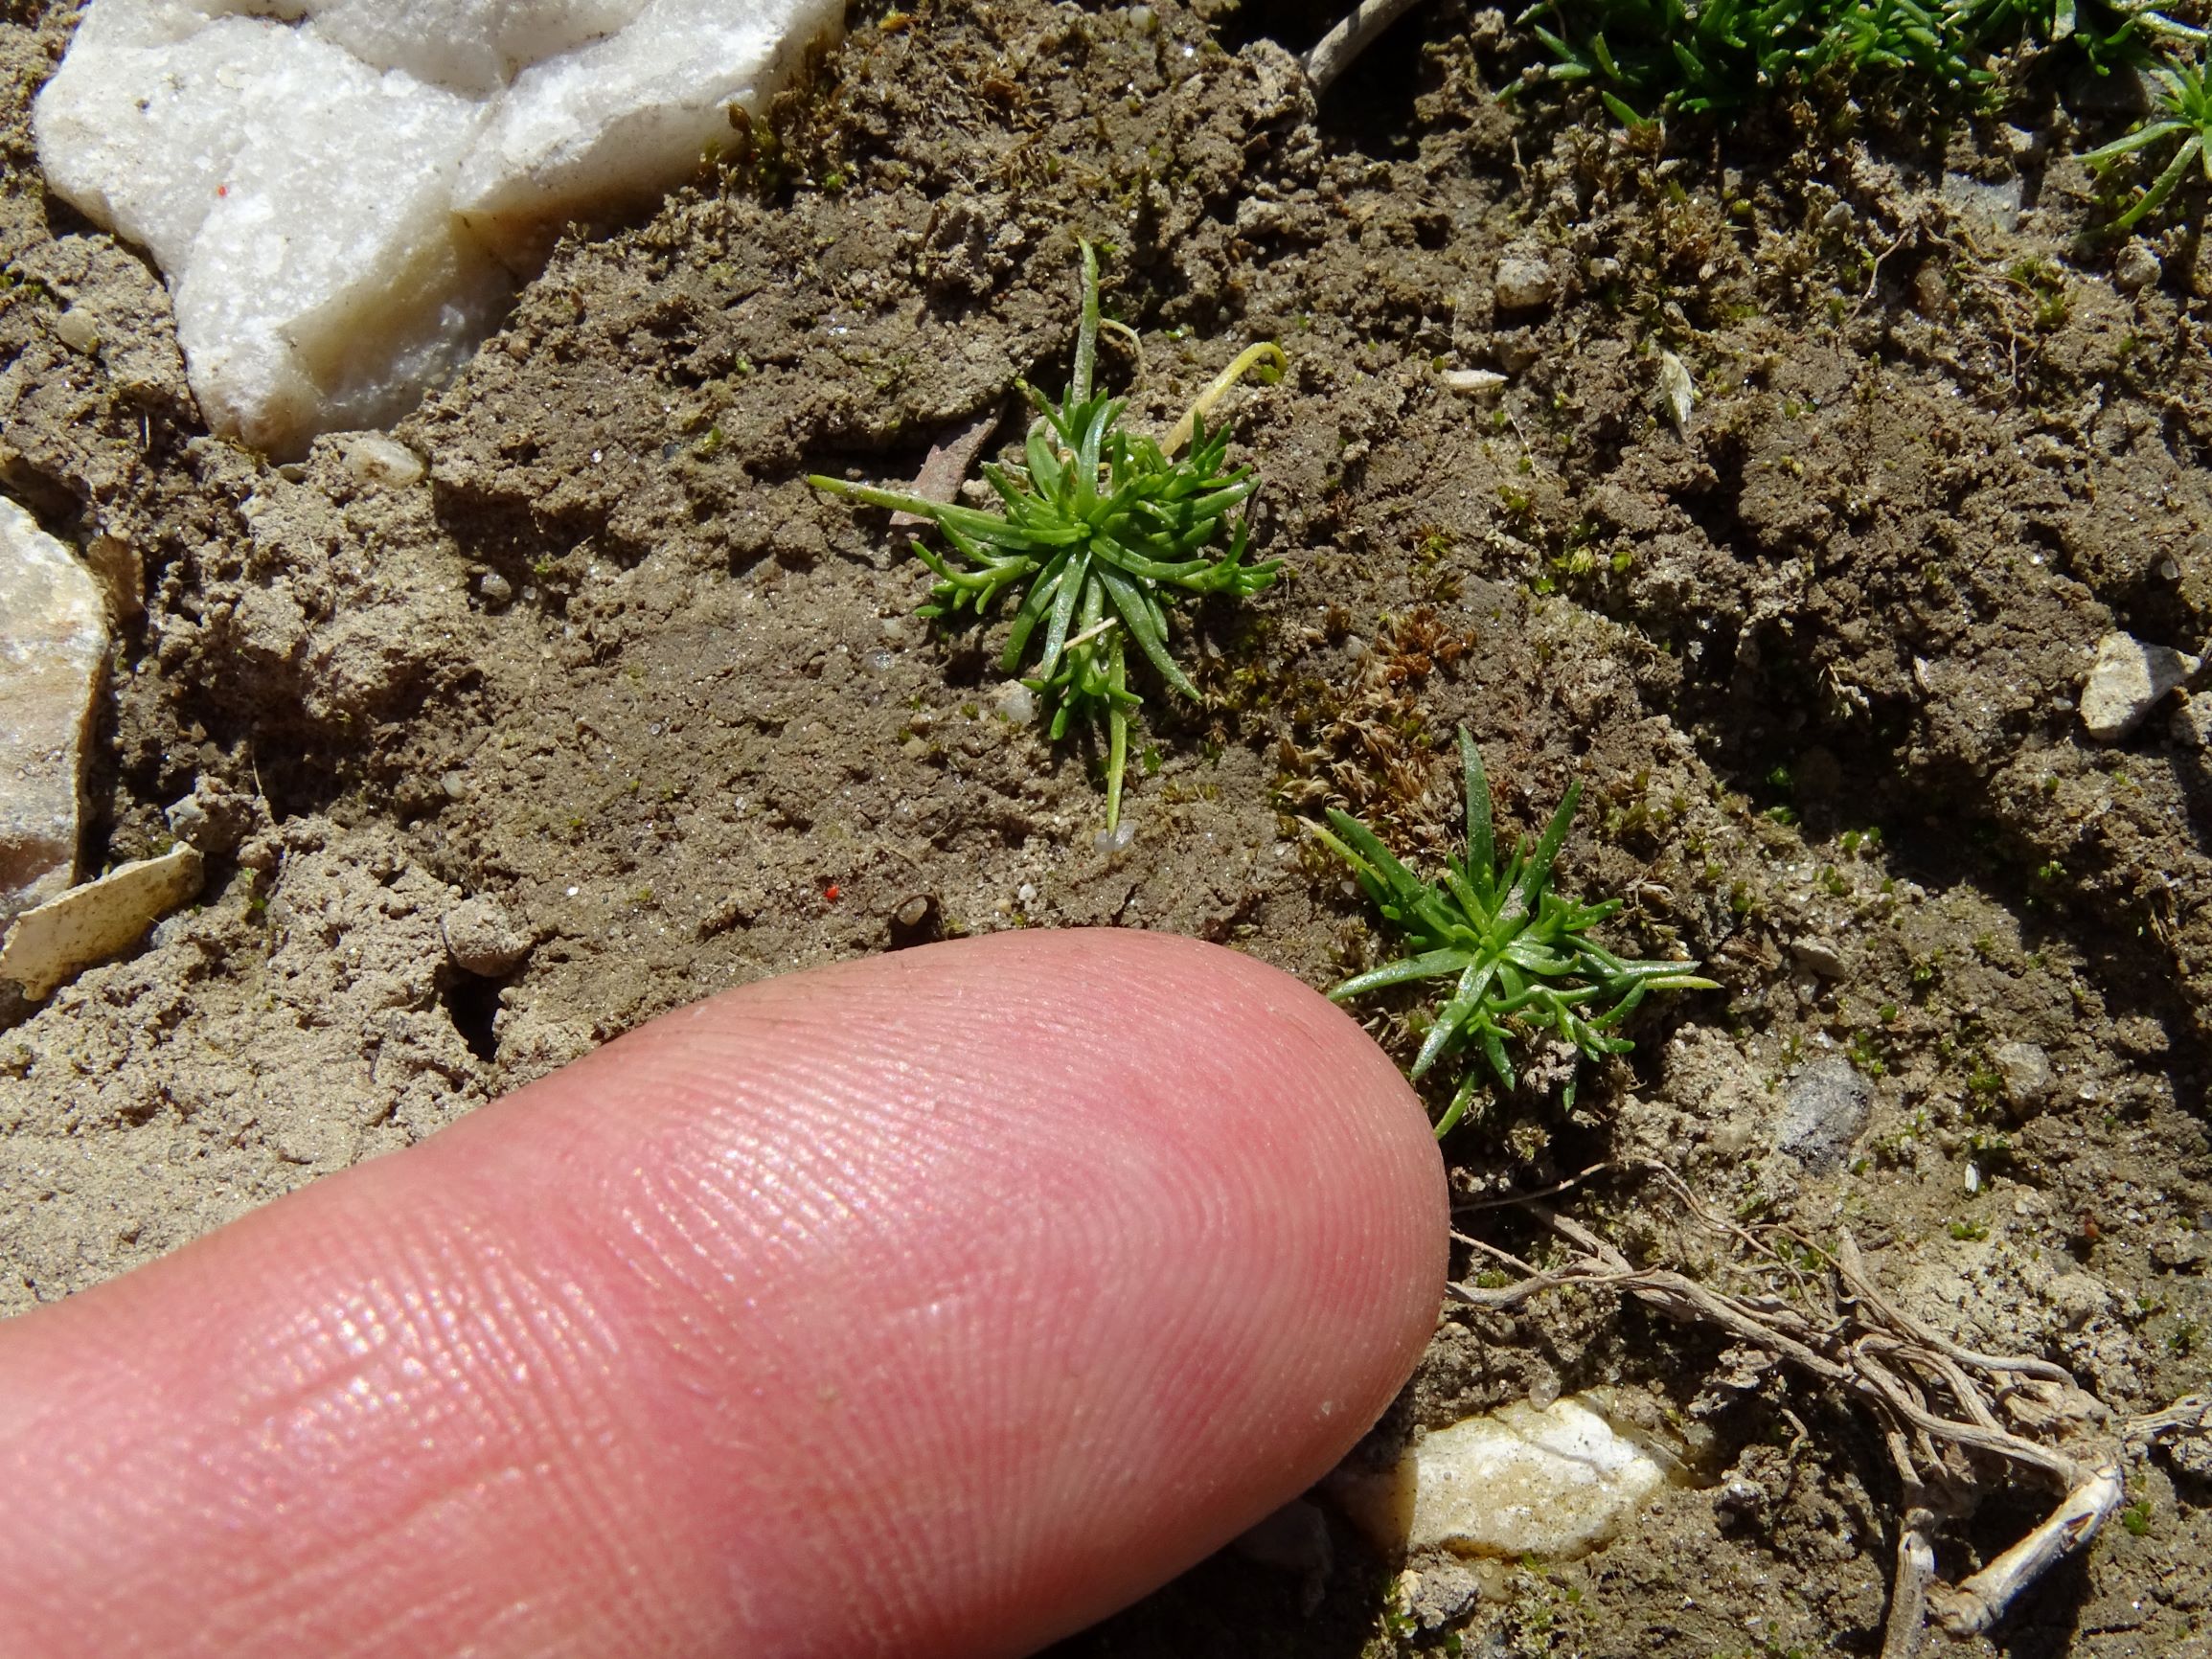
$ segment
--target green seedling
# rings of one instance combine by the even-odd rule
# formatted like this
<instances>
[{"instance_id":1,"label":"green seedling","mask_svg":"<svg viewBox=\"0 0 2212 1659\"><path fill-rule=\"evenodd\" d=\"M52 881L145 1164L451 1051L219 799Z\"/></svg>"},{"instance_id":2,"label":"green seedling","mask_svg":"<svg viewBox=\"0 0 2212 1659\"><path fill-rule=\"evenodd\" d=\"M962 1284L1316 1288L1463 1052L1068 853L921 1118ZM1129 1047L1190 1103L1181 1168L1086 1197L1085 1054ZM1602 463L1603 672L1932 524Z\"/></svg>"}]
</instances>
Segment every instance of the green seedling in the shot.
<instances>
[{"instance_id":1,"label":"green seedling","mask_svg":"<svg viewBox=\"0 0 2212 1659\"><path fill-rule=\"evenodd\" d=\"M2083 155L2083 162L2102 174L2127 155L2178 138L2175 153L2143 194L2113 222L2112 230L2122 233L2159 209L2180 185L2193 162L2200 164L2208 181L2212 175L2212 90L2203 68L2196 62L2173 61L2148 72L2159 87L2152 121L2134 132Z\"/></svg>"},{"instance_id":2,"label":"green seedling","mask_svg":"<svg viewBox=\"0 0 2212 1659\"><path fill-rule=\"evenodd\" d=\"M2133 0L1538 0L1518 19L1550 51L1549 80L1593 83L1617 120L1640 125L1639 102L1662 115L1725 113L1763 102L1792 84L1824 80L1859 91L1880 82L1897 94L1939 102L1988 101L1996 82L1987 60L2029 38L2078 54L2097 72L2151 58L2153 40L2195 40L2199 33Z\"/></svg>"},{"instance_id":3,"label":"green seedling","mask_svg":"<svg viewBox=\"0 0 2212 1659\"><path fill-rule=\"evenodd\" d=\"M1128 648L1131 641L1164 684L1196 702L1200 694L1168 651L1169 608L1182 594L1251 597L1274 583L1282 562L1248 563L1248 501L1259 487L1249 467L1227 467L1228 424L1206 424L1211 405L1249 371L1271 384L1288 362L1272 343L1251 347L1210 386L1164 443L1120 430L1126 401L1093 391L1100 315L1097 256L1088 241L1082 243L1083 299L1073 378L1057 403L1023 381L1019 388L1039 415L1028 432L1024 463L982 467L1002 510L986 511L817 475L809 482L832 494L928 518L950 545L948 555L917 545L917 554L939 578L920 614L933 618L989 614L1004 593L1019 595L1000 669L1011 675L1036 651L1024 684L1048 700L1051 738L1104 720L1107 729L1106 830L1116 829L1128 756L1129 716L1143 700L1129 686Z\"/></svg>"},{"instance_id":4,"label":"green seedling","mask_svg":"<svg viewBox=\"0 0 2212 1659\"><path fill-rule=\"evenodd\" d=\"M1510 1090L1516 1084L1505 1039L1549 1029L1592 1060L1632 1048L1615 1030L1651 990L1719 989L1717 983L1696 975L1697 962L1622 959L1589 938L1590 928L1621 908L1617 898L1587 905L1562 897L1550 886L1553 866L1579 801L1580 784L1573 784L1533 850L1520 837L1502 863L1497 857L1491 793L1478 748L1463 728L1459 739L1464 771L1467 845L1463 858L1446 860L1442 883L1424 882L1401 864L1364 824L1338 809L1329 811L1333 830L1314 829L1315 836L1348 864L1383 917L1405 936L1410 955L1345 981L1327 993L1337 1002L1416 980L1449 979L1455 981L1409 1072L1417 1079L1446 1056L1478 1047L1498 1083ZM1471 1068L1434 1131L1440 1139L1463 1118L1481 1080ZM1572 1106L1575 1083L1569 1079L1564 1100Z\"/></svg>"}]
</instances>

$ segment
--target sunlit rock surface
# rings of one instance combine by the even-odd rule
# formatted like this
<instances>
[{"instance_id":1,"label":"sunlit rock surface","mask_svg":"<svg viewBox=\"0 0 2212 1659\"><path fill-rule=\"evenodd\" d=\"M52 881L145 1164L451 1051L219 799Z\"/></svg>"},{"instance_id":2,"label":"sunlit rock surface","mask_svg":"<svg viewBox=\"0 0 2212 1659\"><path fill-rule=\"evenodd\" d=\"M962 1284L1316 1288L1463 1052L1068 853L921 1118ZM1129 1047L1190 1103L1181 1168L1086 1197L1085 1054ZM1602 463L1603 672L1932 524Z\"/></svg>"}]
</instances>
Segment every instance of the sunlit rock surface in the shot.
<instances>
[{"instance_id":1,"label":"sunlit rock surface","mask_svg":"<svg viewBox=\"0 0 2212 1659\"><path fill-rule=\"evenodd\" d=\"M1341 1471L1330 1481L1331 1491L1380 1548L1397 1555L1442 1545L1462 1555L1553 1559L1579 1556L1614 1535L1632 1511L1667 1483L1668 1470L1649 1449L1618 1432L1605 1416L1578 1398L1566 1398L1541 1408L1523 1401L1426 1434L1388 1472L1373 1475Z\"/></svg>"},{"instance_id":2,"label":"sunlit rock surface","mask_svg":"<svg viewBox=\"0 0 2212 1659\"><path fill-rule=\"evenodd\" d=\"M107 645L107 631L97 580L67 546L42 532L27 511L0 497L0 933L16 913L60 894L74 879L79 839L82 776Z\"/></svg>"},{"instance_id":3,"label":"sunlit rock surface","mask_svg":"<svg viewBox=\"0 0 2212 1659\"><path fill-rule=\"evenodd\" d=\"M298 453L317 432L383 424L408 410L492 329L564 221L656 193L684 177L728 130L731 108L760 109L843 9L825 0L91 0L61 67L37 99L33 121L49 183L84 214L151 253L171 285L191 382L211 427L281 457Z\"/></svg>"},{"instance_id":4,"label":"sunlit rock surface","mask_svg":"<svg viewBox=\"0 0 2212 1659\"><path fill-rule=\"evenodd\" d=\"M17 916L0 943L0 979L17 983L32 1001L43 1000L55 988L83 969L133 947L160 917L198 895L204 873L203 856L192 846L181 844L157 857L127 863Z\"/></svg>"}]
</instances>

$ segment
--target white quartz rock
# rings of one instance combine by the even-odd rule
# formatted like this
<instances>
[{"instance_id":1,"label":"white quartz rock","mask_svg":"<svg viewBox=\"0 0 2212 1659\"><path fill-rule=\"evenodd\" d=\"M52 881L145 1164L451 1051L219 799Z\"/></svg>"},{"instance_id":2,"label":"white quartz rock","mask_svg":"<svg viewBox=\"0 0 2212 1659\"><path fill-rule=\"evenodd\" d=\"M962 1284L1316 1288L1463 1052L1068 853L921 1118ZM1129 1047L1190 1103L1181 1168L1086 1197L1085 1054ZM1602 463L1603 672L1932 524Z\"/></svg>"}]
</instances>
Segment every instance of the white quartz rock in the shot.
<instances>
[{"instance_id":1,"label":"white quartz rock","mask_svg":"<svg viewBox=\"0 0 2212 1659\"><path fill-rule=\"evenodd\" d=\"M457 200L469 224L513 261L535 261L565 219L593 205L663 189L696 168L706 149L729 138L731 106L758 112L796 67L808 42L838 25L843 0L650 0L630 26L604 40L533 65L518 75L463 166Z\"/></svg>"},{"instance_id":2,"label":"white quartz rock","mask_svg":"<svg viewBox=\"0 0 2212 1659\"><path fill-rule=\"evenodd\" d=\"M315 0L306 6L316 33L378 68L401 68L418 78L476 98L488 98L509 83L522 68L620 31L637 16L647 0Z\"/></svg>"},{"instance_id":3,"label":"white quartz rock","mask_svg":"<svg viewBox=\"0 0 2212 1659\"><path fill-rule=\"evenodd\" d=\"M62 65L39 96L33 116L42 162L55 192L153 256L171 286L190 379L211 427L281 456L297 455L315 433L387 423L448 375L492 328L562 223L606 206L627 205L680 181L729 128L731 106L762 109L812 39L841 19L837 0L91 0Z\"/></svg>"},{"instance_id":4,"label":"white quartz rock","mask_svg":"<svg viewBox=\"0 0 2212 1659\"><path fill-rule=\"evenodd\" d=\"M2110 743L2128 738L2163 697L2191 679L2201 666L2201 659L2115 631L2104 636L2079 701L2079 714L2091 738Z\"/></svg>"},{"instance_id":5,"label":"white quartz rock","mask_svg":"<svg viewBox=\"0 0 2212 1659\"><path fill-rule=\"evenodd\" d=\"M1626 1514L1667 1484L1667 1468L1652 1451L1621 1434L1585 1399L1569 1397L1542 1408L1522 1401L1425 1435L1386 1474L1363 1475L1341 1471L1331 1478L1330 1490L1385 1553L1402 1554L1441 1545L1465 1556L1560 1558L1580 1556L1614 1535Z\"/></svg>"},{"instance_id":6,"label":"white quartz rock","mask_svg":"<svg viewBox=\"0 0 2212 1659\"><path fill-rule=\"evenodd\" d=\"M0 931L16 913L57 896L73 881L78 852L82 775L106 650L107 633L97 580L66 546L38 529L34 519L12 502L0 497Z\"/></svg>"}]
</instances>

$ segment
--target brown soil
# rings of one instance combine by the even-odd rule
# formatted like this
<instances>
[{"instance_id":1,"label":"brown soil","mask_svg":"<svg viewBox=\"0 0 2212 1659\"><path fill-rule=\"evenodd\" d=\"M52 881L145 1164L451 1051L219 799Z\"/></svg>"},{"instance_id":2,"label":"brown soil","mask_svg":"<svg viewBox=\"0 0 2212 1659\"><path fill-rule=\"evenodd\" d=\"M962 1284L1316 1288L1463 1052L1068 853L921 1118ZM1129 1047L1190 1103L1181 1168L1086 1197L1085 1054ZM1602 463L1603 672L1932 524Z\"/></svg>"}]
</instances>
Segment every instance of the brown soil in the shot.
<instances>
[{"instance_id":1,"label":"brown soil","mask_svg":"<svg viewBox=\"0 0 2212 1659\"><path fill-rule=\"evenodd\" d=\"M1423 858L1458 832L1453 728L1483 743L1505 821L1533 830L1577 777L1586 802L1562 868L1568 890L1627 898L1614 943L1702 958L1727 989L1653 1006L1567 1113L1548 1074L1451 1141L1455 1179L1470 1194L1539 1187L1605 1158L1663 1160L1721 1209L1855 1235L1883 1283L1973 1344L2056 1357L2124 1413L2205 1386L2212 1180L2201 1116L2212 1033L2212 703L2167 707L2124 745L2090 743L2072 704L2106 630L2198 650L2212 602L2212 362L2199 242L2165 233L2160 279L2122 292L2078 150L2119 128L2055 93L1987 121L1836 120L1797 104L1655 155L1570 102L1496 101L1532 51L1497 13L1435 0L1316 106L1293 62L1324 7L928 5L892 31L872 4L761 142L642 222L572 238L462 377L398 431L429 464L417 484L378 483L342 438L278 470L198 427L158 277L39 190L24 111L67 37L67 7L0 6L0 483L65 538L122 537L143 561L145 608L119 635L91 864L148 853L196 788L216 857L202 905L38 1006L0 1015L0 1312L68 1295L331 1169L401 1145L656 1012L729 984L946 932L1083 923L1162 927L1231 943L1323 987L1388 946L1299 823L1341 804ZM1556 1389L1612 1384L1715 1442L1707 1472L1584 1562L1494 1571L1467 1595L1391 1620L1391 1566L1334 1519L1337 1563L1310 1613L1298 1579L1227 1554L1066 1649L1069 1653L1787 1655L1876 1650L1895 1541L1896 1482L1865 1420L1777 1379L1731 1393L1716 1340L1589 1299L1448 1319L1387 1432ZM1122 852L1100 847L1096 754L1007 717L992 629L942 634L911 617L928 583L880 518L816 496L808 470L910 478L931 443L1066 374L1079 234L1108 246L1106 307L1143 335L1133 420L1160 430L1244 343L1280 340L1292 373L1234 401L1242 450L1265 478L1257 540L1291 576L1246 609L1200 608L1178 646L1212 699L1199 711L1150 691ZM2212 1652L2212 1461L2183 1446L2132 1469L2130 1517L1967 1654ZM1841 1057L1871 1086L1870 1121L1836 1157L1783 1150L1781 1112L1808 1067ZM502 978L457 967L441 923L473 896L496 899L535 946ZM1942 1538L1947 1576L2011 1541L2041 1501L2023 1489ZM1659 1198L1623 1179L1576 1201L1585 1219L1633 1242ZM1493 278L1509 252L1549 266L1551 302L1500 315ZM1662 352L1690 369L1700 400L1678 433L1656 398ZM1494 400L1446 390L1441 370L1504 371ZM97 319L93 355L55 332L64 304ZM1410 998L1373 1028L1403 1053Z\"/></svg>"}]
</instances>

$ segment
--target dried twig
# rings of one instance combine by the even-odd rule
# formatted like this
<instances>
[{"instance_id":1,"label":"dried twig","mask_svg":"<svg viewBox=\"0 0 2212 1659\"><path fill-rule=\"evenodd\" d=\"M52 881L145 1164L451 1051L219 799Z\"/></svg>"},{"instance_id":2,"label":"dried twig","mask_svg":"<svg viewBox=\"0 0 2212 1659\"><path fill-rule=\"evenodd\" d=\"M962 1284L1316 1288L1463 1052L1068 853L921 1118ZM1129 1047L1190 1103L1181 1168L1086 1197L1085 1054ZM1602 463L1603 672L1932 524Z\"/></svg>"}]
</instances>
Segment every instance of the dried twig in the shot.
<instances>
[{"instance_id":1,"label":"dried twig","mask_svg":"<svg viewBox=\"0 0 2212 1659\"><path fill-rule=\"evenodd\" d=\"M2057 1562L2087 1545L2118 1507L2125 1490L2117 1464L2100 1466L2038 1527L1982 1570L1953 1588L1938 1586L1932 1597L1941 1623L1952 1635L1974 1635L1990 1628L2020 1595Z\"/></svg>"},{"instance_id":2,"label":"dried twig","mask_svg":"<svg viewBox=\"0 0 2212 1659\"><path fill-rule=\"evenodd\" d=\"M1453 1299L1480 1309L1506 1310L1548 1290L1577 1284L1627 1293L1677 1320L1718 1327L1743 1345L1839 1392L1875 1417L1904 1489L1896 1574L1881 1659L1912 1659L1930 1613L1953 1635L1985 1631L2052 1566L2087 1546L2121 1503L2121 1444L2145 1444L2166 1434L2212 1431L2212 1398L2194 1398L2122 1425L2118 1438L2098 1437L2080 1458L2046 1438L2064 1425L2107 1416L2064 1369L2041 1358L1980 1353L1927 1329L1880 1293L1847 1232L1826 1252L1777 1227L1754 1232L1701 1204L1674 1171L1647 1166L1700 1227L1736 1244L1741 1264L1764 1282L1761 1290L1722 1290L1664 1267L1638 1267L1604 1237L1531 1198L1522 1200L1531 1215L1571 1247L1563 1260L1540 1267L1475 1239L1464 1239L1516 1277L1504 1285L1454 1284ZM2046 1519L1996 1559L1954 1588L1936 1579L1933 1534L1942 1523L1970 1513L2008 1467L2043 1478L2062 1498Z\"/></svg>"},{"instance_id":3,"label":"dried twig","mask_svg":"<svg viewBox=\"0 0 2212 1659\"><path fill-rule=\"evenodd\" d=\"M1306 56L1302 62L1317 98L1388 27L1412 7L1416 0L1363 0L1357 10L1336 25Z\"/></svg>"}]
</instances>

